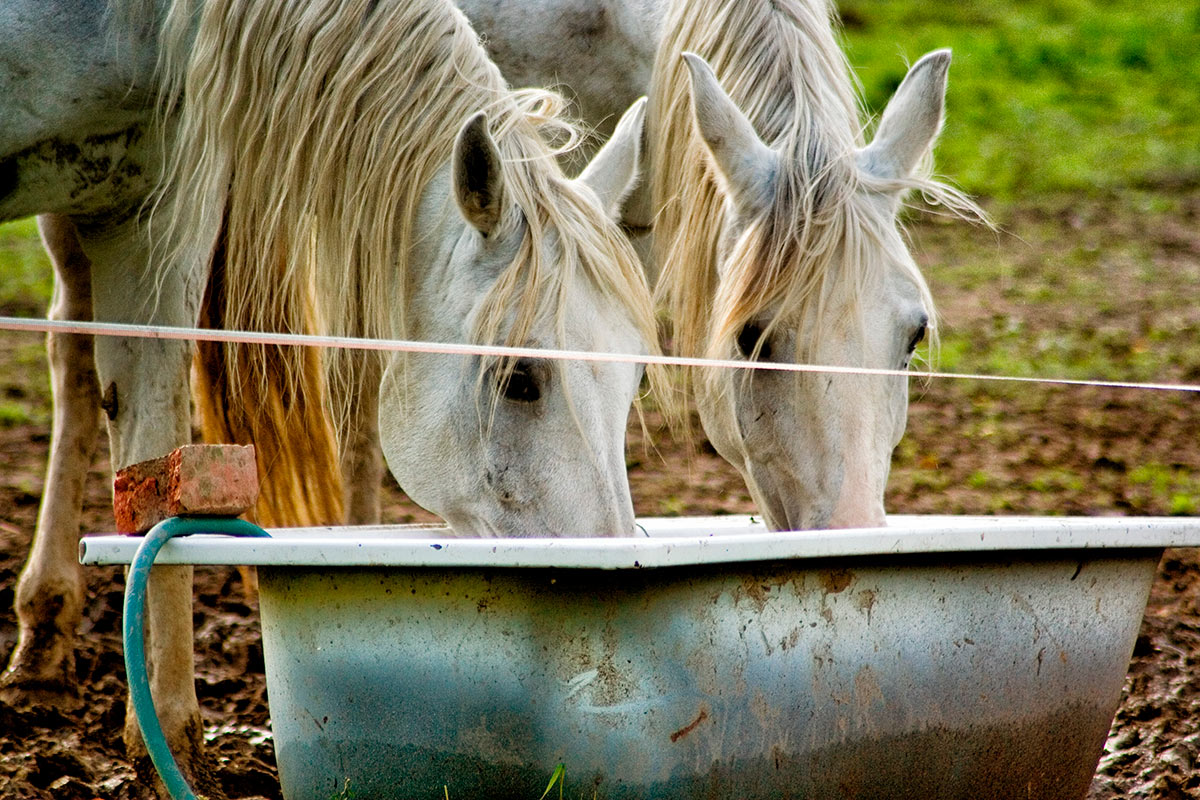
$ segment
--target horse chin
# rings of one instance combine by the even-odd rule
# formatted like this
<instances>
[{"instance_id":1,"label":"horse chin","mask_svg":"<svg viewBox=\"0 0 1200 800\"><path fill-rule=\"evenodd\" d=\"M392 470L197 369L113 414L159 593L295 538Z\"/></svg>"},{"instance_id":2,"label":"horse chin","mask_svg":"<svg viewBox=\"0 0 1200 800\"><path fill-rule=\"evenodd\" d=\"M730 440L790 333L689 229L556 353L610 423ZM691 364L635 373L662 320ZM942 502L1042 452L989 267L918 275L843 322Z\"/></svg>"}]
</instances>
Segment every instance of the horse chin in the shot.
<instances>
[{"instance_id":1,"label":"horse chin","mask_svg":"<svg viewBox=\"0 0 1200 800\"><path fill-rule=\"evenodd\" d=\"M756 498L768 528L773 531L798 530L813 530L886 527L886 520L881 499L851 498L847 492L835 497L819 497L802 500L803 492L798 490L794 492L781 491L775 492L768 498Z\"/></svg>"},{"instance_id":2,"label":"horse chin","mask_svg":"<svg viewBox=\"0 0 1200 800\"><path fill-rule=\"evenodd\" d=\"M887 526L883 500L888 471L888 463L891 453L890 449L877 455L877 459L868 466L851 469L842 484L828 523L828 528L877 528Z\"/></svg>"},{"instance_id":3,"label":"horse chin","mask_svg":"<svg viewBox=\"0 0 1200 800\"><path fill-rule=\"evenodd\" d=\"M485 502L472 507L454 510L437 510L451 528L455 535L460 538L527 538L551 535L538 514L510 507L502 503L491 505Z\"/></svg>"},{"instance_id":4,"label":"horse chin","mask_svg":"<svg viewBox=\"0 0 1200 800\"><path fill-rule=\"evenodd\" d=\"M770 531L814 530L828 527L837 502L837 498L827 476L813 474L796 461L782 457L778 452L765 453L758 450L754 457L744 453L739 469L760 515Z\"/></svg>"},{"instance_id":5,"label":"horse chin","mask_svg":"<svg viewBox=\"0 0 1200 800\"><path fill-rule=\"evenodd\" d=\"M843 513L841 509L831 518L827 527L831 529L866 528L879 528L887 526L886 518L881 504L874 504L874 508L859 507L848 513Z\"/></svg>"},{"instance_id":6,"label":"horse chin","mask_svg":"<svg viewBox=\"0 0 1200 800\"><path fill-rule=\"evenodd\" d=\"M812 508L804 509L791 507L784 503L776 503L777 510L771 511L764 511L764 520L771 531L818 530L830 528L828 512L816 511Z\"/></svg>"},{"instance_id":7,"label":"horse chin","mask_svg":"<svg viewBox=\"0 0 1200 800\"><path fill-rule=\"evenodd\" d=\"M626 513L618 509L598 509L593 513L575 513L568 519L556 519L533 508L507 508L499 511L486 509L463 513L445 513L441 514L457 538L532 538L555 537L605 537L632 536L636 530L631 507Z\"/></svg>"},{"instance_id":8,"label":"horse chin","mask_svg":"<svg viewBox=\"0 0 1200 800\"><path fill-rule=\"evenodd\" d=\"M754 471L743 473L747 486L768 530L775 532L797 530L810 530L828 527L829 512L799 483L793 484L789 481L779 486L777 473L762 471L762 480L755 480Z\"/></svg>"},{"instance_id":9,"label":"horse chin","mask_svg":"<svg viewBox=\"0 0 1200 800\"><path fill-rule=\"evenodd\" d=\"M505 534L493 526L484 518L473 515L442 513L440 514L449 526L454 536L460 538L504 538Z\"/></svg>"}]
</instances>

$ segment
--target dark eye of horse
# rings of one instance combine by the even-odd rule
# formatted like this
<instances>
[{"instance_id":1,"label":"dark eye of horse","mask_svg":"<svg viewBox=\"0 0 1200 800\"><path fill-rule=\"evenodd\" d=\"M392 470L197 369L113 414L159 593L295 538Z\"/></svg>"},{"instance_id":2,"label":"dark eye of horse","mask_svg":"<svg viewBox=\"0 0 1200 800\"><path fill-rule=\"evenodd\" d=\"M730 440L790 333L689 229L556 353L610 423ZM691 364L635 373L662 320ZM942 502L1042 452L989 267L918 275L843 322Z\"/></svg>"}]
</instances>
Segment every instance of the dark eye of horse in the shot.
<instances>
[{"instance_id":1,"label":"dark eye of horse","mask_svg":"<svg viewBox=\"0 0 1200 800\"><path fill-rule=\"evenodd\" d=\"M518 402L531 403L540 399L541 391L531 365L525 362L519 362L513 369L508 378L507 382L503 388L503 394L506 399Z\"/></svg>"},{"instance_id":2,"label":"dark eye of horse","mask_svg":"<svg viewBox=\"0 0 1200 800\"><path fill-rule=\"evenodd\" d=\"M755 349L763 335L763 331L759 325L750 322L742 328L737 337L737 343L739 350L744 357L752 358ZM771 348L769 340L763 339L757 356L759 360L769 361L771 356Z\"/></svg>"},{"instance_id":3,"label":"dark eye of horse","mask_svg":"<svg viewBox=\"0 0 1200 800\"><path fill-rule=\"evenodd\" d=\"M909 343L907 351L910 356L914 353L916 348L925 338L927 331L927 325L923 321Z\"/></svg>"},{"instance_id":4,"label":"dark eye of horse","mask_svg":"<svg viewBox=\"0 0 1200 800\"><path fill-rule=\"evenodd\" d=\"M906 369L912 361L917 347L925 338L927 331L927 324L923 319L910 341L901 368Z\"/></svg>"}]
</instances>

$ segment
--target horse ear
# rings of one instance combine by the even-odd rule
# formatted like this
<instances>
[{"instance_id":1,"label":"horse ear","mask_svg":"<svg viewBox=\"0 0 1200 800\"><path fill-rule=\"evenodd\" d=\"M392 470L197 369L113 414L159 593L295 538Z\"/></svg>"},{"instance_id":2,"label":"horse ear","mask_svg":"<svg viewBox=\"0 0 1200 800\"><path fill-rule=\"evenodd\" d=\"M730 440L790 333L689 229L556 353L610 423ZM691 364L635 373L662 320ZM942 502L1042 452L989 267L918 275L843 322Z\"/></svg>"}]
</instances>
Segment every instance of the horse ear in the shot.
<instances>
[{"instance_id":1,"label":"horse ear","mask_svg":"<svg viewBox=\"0 0 1200 800\"><path fill-rule=\"evenodd\" d=\"M622 116L609 140L584 169L577 179L595 192L608 216L613 219L617 219L624 201L636 184L638 176L646 97L641 97Z\"/></svg>"},{"instance_id":2,"label":"horse ear","mask_svg":"<svg viewBox=\"0 0 1200 800\"><path fill-rule=\"evenodd\" d=\"M503 197L503 185L500 156L487 128L487 118L485 112L478 112L465 123L457 136L452 157L452 173L455 198L465 219L486 237L496 228L501 216Z\"/></svg>"},{"instance_id":3,"label":"horse ear","mask_svg":"<svg viewBox=\"0 0 1200 800\"><path fill-rule=\"evenodd\" d=\"M921 160L930 153L943 124L946 85L951 56L951 50L943 49L925 55L909 71L885 109L873 141L859 153L859 164L867 172L879 178L902 179L911 176Z\"/></svg>"},{"instance_id":4,"label":"horse ear","mask_svg":"<svg viewBox=\"0 0 1200 800\"><path fill-rule=\"evenodd\" d=\"M778 161L778 155L760 139L752 124L722 88L709 65L697 55L685 52L683 56L690 71L695 125L708 150L719 180L728 197L732 199L740 215L755 216L769 207L773 199Z\"/></svg>"}]
</instances>

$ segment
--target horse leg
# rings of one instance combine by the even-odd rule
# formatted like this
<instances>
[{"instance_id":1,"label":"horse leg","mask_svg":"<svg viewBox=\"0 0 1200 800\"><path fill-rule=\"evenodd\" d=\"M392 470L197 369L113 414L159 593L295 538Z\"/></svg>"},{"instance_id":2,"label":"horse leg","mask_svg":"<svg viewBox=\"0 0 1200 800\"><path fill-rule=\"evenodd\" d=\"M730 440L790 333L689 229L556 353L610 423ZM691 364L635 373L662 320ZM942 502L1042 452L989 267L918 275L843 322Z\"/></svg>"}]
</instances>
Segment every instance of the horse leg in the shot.
<instances>
[{"instance_id":1,"label":"horse leg","mask_svg":"<svg viewBox=\"0 0 1200 800\"><path fill-rule=\"evenodd\" d=\"M370 409L363 409L364 416L354 421L348 433L349 437L342 456L342 469L346 479L345 491L348 524L375 524L381 520L381 488L384 466L380 447L377 414L377 398L372 394Z\"/></svg>"},{"instance_id":2,"label":"horse leg","mask_svg":"<svg viewBox=\"0 0 1200 800\"><path fill-rule=\"evenodd\" d=\"M96 361L107 418L113 469L164 455L191 439L191 412L188 387L192 344L180 341L97 337ZM168 742L183 773L196 792L223 798L211 758L205 753L194 676L192 615L193 571L191 566L155 567L150 576L147 601L147 648L152 696ZM97 320L181 326L195 326L205 277L199 267L190 270L178 264L160 267L168 274L155 274L148 231L134 219L113 228L95 232L81 229L81 240L92 262L94 311ZM167 796L153 770L131 707L126 709L125 740L130 759L143 780L153 780L161 796Z\"/></svg>"},{"instance_id":3,"label":"horse leg","mask_svg":"<svg viewBox=\"0 0 1200 800\"><path fill-rule=\"evenodd\" d=\"M54 410L48 468L33 544L17 586L18 643L0 685L0 697L11 704L76 701L78 691L73 677L75 637L82 613L85 582L77 556L85 479L96 450L99 428L100 401L91 335L50 333L47 342ZM55 291L49 317L55 320L92 320L90 264L79 245L73 224L66 217L47 215L38 219L42 239L53 265L56 278Z\"/></svg>"},{"instance_id":4,"label":"horse leg","mask_svg":"<svg viewBox=\"0 0 1200 800\"><path fill-rule=\"evenodd\" d=\"M357 365L350 380L336 379L330 382L334 409L346 409L337 418L343 419L340 455L344 482L346 516L349 524L377 524L381 517L381 486L385 470L379 440L378 411L378 393L381 376L380 360L375 353L352 351L344 354L336 363L341 367L348 366L353 360ZM353 395L349 400L338 395L349 390Z\"/></svg>"}]
</instances>

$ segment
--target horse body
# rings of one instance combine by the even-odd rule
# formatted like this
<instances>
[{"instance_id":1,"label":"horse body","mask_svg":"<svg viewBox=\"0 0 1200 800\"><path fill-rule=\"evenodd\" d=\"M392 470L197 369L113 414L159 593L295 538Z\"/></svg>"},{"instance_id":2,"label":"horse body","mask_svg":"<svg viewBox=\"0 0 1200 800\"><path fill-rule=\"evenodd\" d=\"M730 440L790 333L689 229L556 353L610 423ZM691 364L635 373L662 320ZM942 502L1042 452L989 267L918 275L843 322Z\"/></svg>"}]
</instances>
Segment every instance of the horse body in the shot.
<instances>
[{"instance_id":1,"label":"horse body","mask_svg":"<svg viewBox=\"0 0 1200 800\"><path fill-rule=\"evenodd\" d=\"M609 216L636 170L641 110L578 182L562 177L539 136L539 124L554 128L554 98L512 99L459 13L441 3L260 3L260 14L325 15L316 29L335 39L297 44L342 62L297 69L317 76L295 88L311 99L342 91L323 118L303 118L360 143L411 133L401 125L369 131L371 124L421 117L387 108L404 91L386 83L390 67L409 58L419 76L452 40L449 74L475 74L476 84L453 83L431 90L459 100L422 132L435 148L408 160L380 147L354 152L319 148L309 178L338 159L336 179L281 201L297 209L291 229L269 226L258 214L283 195L265 194L257 167L295 178L288 166L255 160L220 137L270 116L248 105L232 112L194 105L207 97L195 83L217 76L250 82L300 66L300 60L256 73L207 51L187 66L170 62L158 73L160 19L192 47L214 47L213 25L232 22L228 10L209 3L196 23L193 4L110 10L97 3L23 2L0 8L6 36L0 70L0 217L44 213L41 226L58 278L54 316L184 326L195 325L210 266L220 266L226 290L255 283L247 274L262 271L253 291L311 305L284 313L290 329L362 333L643 352L652 346L651 304L632 252ZM383 410L385 451L401 482L463 532L514 535L560 532L618 535L632 531L632 509L624 473L623 430L641 372L631 366L587 367L474 362L443 382L449 359L396 356L376 389ZM190 439L189 366L193 348L178 342L98 338L93 347L86 337L54 336L48 342L56 404L51 461L37 535L17 592L20 639L4 678L3 697L16 702L38 692L70 695L71 652L82 605L82 580L76 560L81 485L101 408L107 416L114 468L161 455ZM220 793L206 772L191 663L191 570L160 567L152 578L149 645L153 691L169 741L199 790ZM267 402L326 413L323 395L303 396L305 363L273 356L288 381ZM421 16L406 47L368 51L360 40L372 24L387 32L387 14ZM163 73L187 87L160 132L154 106ZM313 128L292 124L280 139L251 139L276 154L295 155L285 135ZM475 120L475 136L453 136L467 115L464 103L489 115ZM368 299L381 312L368 319L343 313ZM329 473L279 498L303 501ZM412 182L420 189L409 198L386 193L387 186ZM346 282L316 264L359 267ZM428 463L408 454L416 442L437 449ZM131 714L126 736L132 752L144 752ZM329 198L353 217L321 217ZM442 480L457 467L472 477L458 484ZM223 307L238 310L249 295L230 294ZM54 80L29 78L48 66L59 70ZM215 154L215 163L186 162L186 156ZM300 258L254 262L250 253ZM150 196L166 174L175 188ZM250 398L252 379L230 396ZM391 205L369 204L377 189ZM296 283L281 281L291 263ZM217 149L190 150L201 139ZM369 255L383 241L384 257ZM336 192L352 183L353 197Z\"/></svg>"},{"instance_id":2,"label":"horse body","mask_svg":"<svg viewBox=\"0 0 1200 800\"><path fill-rule=\"evenodd\" d=\"M102 48L91 46L93 29L79 22L77 15L55 16L66 5L17 4L0 13L27 20L47 11L47 26L33 25L41 35L51 30L50 23L67 20L53 54L35 50L19 54L32 62L5 61L0 125L6 146L0 157L0 218L9 219L40 212L39 227L55 268L56 282L51 318L193 326L204 278L176 265L153 266L149 232L136 213L154 182L156 149L150 116L134 99L142 87L126 95L105 90L104 84L120 74L108 69ZM113 469L156 457L190 440L190 404L187 388L191 349L186 343L85 337L51 333L47 345L55 403L49 465L34 540L17 588L18 641L0 685L0 698L16 703L42 699L69 705L77 701L74 688L74 643L84 601L84 580L77 558L83 483L95 449L101 410L106 412ZM191 567L156 569L149 588L154 604L148 633L150 657L159 666L151 677L165 727L184 755L197 786L212 790L207 763L196 755L202 732L191 669ZM70 93L70 101L45 102L19 80L59 61L62 53L74 54L78 68L62 76L55 91ZM129 724L125 734L140 770L150 769L135 724ZM23 114L19 107L24 104L41 109L79 111L79 117ZM144 303L158 284L164 289L156 304ZM28 18L26 6L39 6Z\"/></svg>"},{"instance_id":3,"label":"horse body","mask_svg":"<svg viewBox=\"0 0 1200 800\"><path fill-rule=\"evenodd\" d=\"M0 129L0 219L13 219L53 210L78 216L112 214L114 208L130 208L145 196L154 177L146 169L145 135L148 122L146 111L154 95L154 39L152 31L132 31L118 40L106 35L103 5L79 0L13 0L0 8L0 29L5 30L4 60L0 70L0 101L3 113Z\"/></svg>"},{"instance_id":4,"label":"horse body","mask_svg":"<svg viewBox=\"0 0 1200 800\"><path fill-rule=\"evenodd\" d=\"M576 102L575 113L606 136L626 109L648 89L665 6L660 0L455 0L480 35L489 54L512 86L557 86Z\"/></svg>"},{"instance_id":5,"label":"horse body","mask_svg":"<svg viewBox=\"0 0 1200 800\"><path fill-rule=\"evenodd\" d=\"M151 265L147 233L137 222L137 210L153 183L155 151L147 105L152 94L153 57L134 45L147 43L145 31L119 39L133 58L117 58L111 49L118 41L106 36L103 7L95 3L15 1L0 8L0 27L5 33L0 61L0 218L11 219L42 212L39 227L52 259L57 281L51 318L193 325L203 283L177 271L164 281L164 297L152 310L138 304L159 279ZM91 340L86 337L53 334L47 339L55 404L50 460L36 534L16 595L20 634L0 691L6 700L18 702L43 697L72 701L74 637L82 611L84 582L77 558L83 480L94 452L101 408L107 413L114 469L162 454L190 439L187 376L191 350L186 344L143 340ZM157 615L151 629L153 653L172 641L190 642L190 610ZM160 569L150 588L165 611L172 596L190 597L191 569ZM193 686L165 668L154 676L156 692L170 684L172 699L196 707ZM198 717L165 703L168 726L200 734Z\"/></svg>"}]
</instances>

